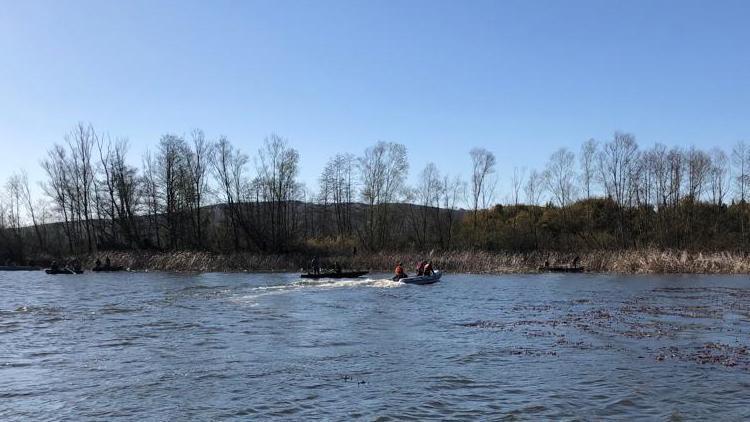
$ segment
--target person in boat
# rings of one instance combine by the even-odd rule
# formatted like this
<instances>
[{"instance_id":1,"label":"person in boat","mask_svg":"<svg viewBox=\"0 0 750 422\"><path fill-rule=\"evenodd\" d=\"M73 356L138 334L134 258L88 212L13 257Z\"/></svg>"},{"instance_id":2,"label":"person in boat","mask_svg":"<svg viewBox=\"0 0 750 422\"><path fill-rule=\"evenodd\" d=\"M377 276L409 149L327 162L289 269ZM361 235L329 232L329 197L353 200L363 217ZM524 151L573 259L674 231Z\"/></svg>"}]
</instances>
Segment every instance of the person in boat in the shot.
<instances>
[{"instance_id":1,"label":"person in boat","mask_svg":"<svg viewBox=\"0 0 750 422\"><path fill-rule=\"evenodd\" d=\"M320 274L320 261L318 257L316 256L312 259L311 264L313 274Z\"/></svg>"},{"instance_id":2,"label":"person in boat","mask_svg":"<svg viewBox=\"0 0 750 422\"><path fill-rule=\"evenodd\" d=\"M408 277L404 270L402 263L399 262L396 267L395 270L395 277L396 279L400 279Z\"/></svg>"},{"instance_id":3,"label":"person in boat","mask_svg":"<svg viewBox=\"0 0 750 422\"><path fill-rule=\"evenodd\" d=\"M109 269L110 268L112 267L111 262L109 257L107 256L105 259L105 268Z\"/></svg>"},{"instance_id":4,"label":"person in boat","mask_svg":"<svg viewBox=\"0 0 750 422\"><path fill-rule=\"evenodd\" d=\"M101 269L101 267L102 263L100 259L96 258L98 259L95 262L95 270Z\"/></svg>"},{"instance_id":5,"label":"person in boat","mask_svg":"<svg viewBox=\"0 0 750 422\"><path fill-rule=\"evenodd\" d=\"M434 274L433 266L432 265L432 261L428 261L430 262L427 262L425 266L424 265L423 274L425 276L430 276Z\"/></svg>"},{"instance_id":6,"label":"person in boat","mask_svg":"<svg viewBox=\"0 0 750 422\"><path fill-rule=\"evenodd\" d=\"M424 269L426 265L426 261L421 261L420 263L419 261L416 271L418 276L420 276L424 275Z\"/></svg>"},{"instance_id":7,"label":"person in boat","mask_svg":"<svg viewBox=\"0 0 750 422\"><path fill-rule=\"evenodd\" d=\"M52 271L58 271L59 269L59 265L56 260L53 260L50 267Z\"/></svg>"},{"instance_id":8,"label":"person in boat","mask_svg":"<svg viewBox=\"0 0 750 422\"><path fill-rule=\"evenodd\" d=\"M573 259L572 264L572 268L578 268L579 260L580 262L580 258L581 257L577 256Z\"/></svg>"},{"instance_id":9,"label":"person in boat","mask_svg":"<svg viewBox=\"0 0 750 422\"><path fill-rule=\"evenodd\" d=\"M336 274L340 274L342 272L342 268L340 264L337 262L335 262L334 265L334 269Z\"/></svg>"}]
</instances>

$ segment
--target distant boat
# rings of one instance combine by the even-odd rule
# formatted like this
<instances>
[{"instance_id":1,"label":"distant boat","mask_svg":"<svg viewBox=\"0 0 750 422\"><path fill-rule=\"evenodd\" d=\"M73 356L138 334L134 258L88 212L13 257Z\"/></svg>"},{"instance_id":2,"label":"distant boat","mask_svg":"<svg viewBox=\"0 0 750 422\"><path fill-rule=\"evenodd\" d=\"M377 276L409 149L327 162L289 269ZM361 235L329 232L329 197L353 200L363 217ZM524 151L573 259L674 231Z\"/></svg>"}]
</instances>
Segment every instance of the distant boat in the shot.
<instances>
[{"instance_id":1,"label":"distant boat","mask_svg":"<svg viewBox=\"0 0 750 422\"><path fill-rule=\"evenodd\" d=\"M41 267L33 266L0 266L0 271L39 271L43 269Z\"/></svg>"},{"instance_id":2,"label":"distant boat","mask_svg":"<svg viewBox=\"0 0 750 422\"><path fill-rule=\"evenodd\" d=\"M538 268L540 272L568 273L580 273L585 271L585 268L581 266L575 267L553 266L543 266Z\"/></svg>"},{"instance_id":3,"label":"distant boat","mask_svg":"<svg viewBox=\"0 0 750 422\"><path fill-rule=\"evenodd\" d=\"M300 278L309 279L336 278L336 279L347 278L356 278L360 277L369 273L369 271L352 271L348 272L322 272L318 274L309 273L300 275Z\"/></svg>"},{"instance_id":4,"label":"distant boat","mask_svg":"<svg viewBox=\"0 0 750 422\"><path fill-rule=\"evenodd\" d=\"M64 275L83 274L85 270L78 270L67 268L61 268L57 269L47 269L45 270L46 274L55 275Z\"/></svg>"},{"instance_id":5,"label":"distant boat","mask_svg":"<svg viewBox=\"0 0 750 422\"><path fill-rule=\"evenodd\" d=\"M394 281L398 281L409 284L424 285L431 284L435 283L439 281L442 275L441 271L434 271L432 275L418 276L401 278L395 277L393 279Z\"/></svg>"}]
</instances>

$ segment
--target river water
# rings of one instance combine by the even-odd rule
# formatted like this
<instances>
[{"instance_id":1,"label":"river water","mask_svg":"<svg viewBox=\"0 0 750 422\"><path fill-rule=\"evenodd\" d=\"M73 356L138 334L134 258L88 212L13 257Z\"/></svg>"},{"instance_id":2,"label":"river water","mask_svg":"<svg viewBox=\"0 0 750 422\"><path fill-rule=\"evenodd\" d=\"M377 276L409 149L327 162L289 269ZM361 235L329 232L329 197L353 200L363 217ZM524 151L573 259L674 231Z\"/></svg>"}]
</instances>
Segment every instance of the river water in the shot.
<instances>
[{"instance_id":1,"label":"river water","mask_svg":"<svg viewBox=\"0 0 750 422\"><path fill-rule=\"evenodd\" d=\"M750 418L748 399L750 383L750 279L736 276L506 275L499 276L445 275L442 282L429 286L412 286L388 281L384 275L356 281L301 282L294 274L202 274L124 273L51 276L41 273L0 273L0 420L214 420L231 419L422 420L427 419L484 420L649 418L667 420L734 420Z\"/></svg>"}]
</instances>

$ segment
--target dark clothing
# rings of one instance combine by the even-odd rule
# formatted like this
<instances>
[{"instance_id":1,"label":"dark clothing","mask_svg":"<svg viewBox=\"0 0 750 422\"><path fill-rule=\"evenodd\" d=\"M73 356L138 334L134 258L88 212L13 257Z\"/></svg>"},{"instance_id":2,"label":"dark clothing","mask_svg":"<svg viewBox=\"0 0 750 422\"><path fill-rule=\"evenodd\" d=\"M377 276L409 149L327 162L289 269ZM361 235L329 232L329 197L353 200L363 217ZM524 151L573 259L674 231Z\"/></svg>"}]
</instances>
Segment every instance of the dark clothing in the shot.
<instances>
[{"instance_id":1,"label":"dark clothing","mask_svg":"<svg viewBox=\"0 0 750 422\"><path fill-rule=\"evenodd\" d=\"M320 274L320 265L319 260L316 256L315 258L313 258L311 262L312 270L314 274Z\"/></svg>"}]
</instances>

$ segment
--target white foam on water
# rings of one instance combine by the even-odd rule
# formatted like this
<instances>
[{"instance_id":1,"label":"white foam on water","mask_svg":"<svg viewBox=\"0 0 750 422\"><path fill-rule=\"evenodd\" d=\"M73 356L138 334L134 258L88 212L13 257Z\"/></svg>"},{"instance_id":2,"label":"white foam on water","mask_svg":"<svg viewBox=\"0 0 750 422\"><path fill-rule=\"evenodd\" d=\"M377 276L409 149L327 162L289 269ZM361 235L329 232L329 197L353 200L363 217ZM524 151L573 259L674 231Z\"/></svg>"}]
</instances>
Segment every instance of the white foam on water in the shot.
<instances>
[{"instance_id":1,"label":"white foam on water","mask_svg":"<svg viewBox=\"0 0 750 422\"><path fill-rule=\"evenodd\" d=\"M266 286L259 286L250 289L250 293L243 294L230 300L237 302L252 302L261 297L273 295L286 294L297 291L306 290L322 290L342 288L371 287L369 288L395 288L404 286L406 284L388 279L368 279L332 279L304 280L296 281L290 284Z\"/></svg>"},{"instance_id":2,"label":"white foam on water","mask_svg":"<svg viewBox=\"0 0 750 422\"><path fill-rule=\"evenodd\" d=\"M296 281L293 285L309 288L309 287L322 288L328 289L329 288L366 287L387 288L399 287L404 284L387 279L375 279L367 278L365 279L325 279Z\"/></svg>"},{"instance_id":3,"label":"white foam on water","mask_svg":"<svg viewBox=\"0 0 750 422\"><path fill-rule=\"evenodd\" d=\"M376 280L372 280L372 284L371 285L372 287L383 288L393 288L404 287L406 284L399 281L394 281L391 279L378 279Z\"/></svg>"}]
</instances>

